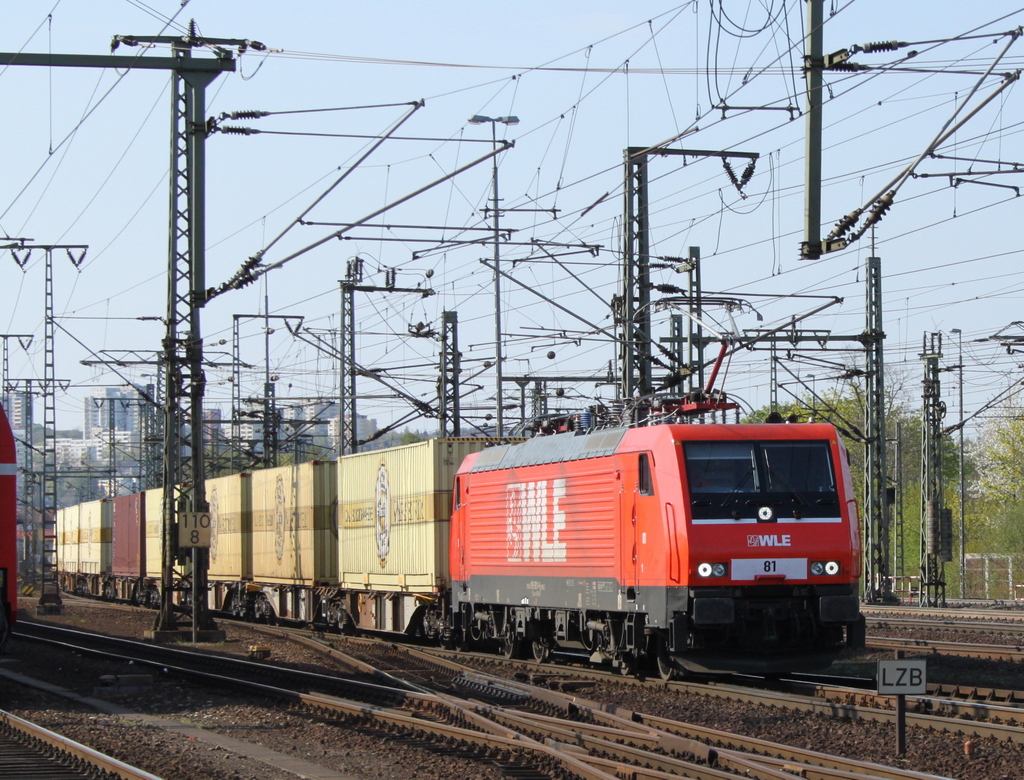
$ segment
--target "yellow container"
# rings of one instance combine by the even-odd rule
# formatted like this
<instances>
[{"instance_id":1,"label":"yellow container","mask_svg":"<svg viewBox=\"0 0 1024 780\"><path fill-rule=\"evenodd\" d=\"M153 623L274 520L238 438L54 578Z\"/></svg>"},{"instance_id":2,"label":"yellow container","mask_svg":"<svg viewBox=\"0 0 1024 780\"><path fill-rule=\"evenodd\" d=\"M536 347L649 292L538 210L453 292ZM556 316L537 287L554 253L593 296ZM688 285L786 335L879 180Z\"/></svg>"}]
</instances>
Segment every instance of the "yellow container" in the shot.
<instances>
[{"instance_id":1,"label":"yellow container","mask_svg":"<svg viewBox=\"0 0 1024 780\"><path fill-rule=\"evenodd\" d=\"M254 471L251 476L252 506L252 574L254 581L261 583L308 586L337 584L337 525L336 462L312 461L304 464Z\"/></svg>"},{"instance_id":2,"label":"yellow container","mask_svg":"<svg viewBox=\"0 0 1024 780\"><path fill-rule=\"evenodd\" d=\"M208 576L210 580L224 580L235 581L252 577L252 480L249 472L206 480L205 485L206 499L209 504L211 517L211 532Z\"/></svg>"},{"instance_id":3,"label":"yellow container","mask_svg":"<svg viewBox=\"0 0 1024 780\"><path fill-rule=\"evenodd\" d=\"M79 552L78 569L79 573L94 574L110 574L112 565L112 502L104 499L78 505L80 511L78 524L79 536Z\"/></svg>"},{"instance_id":4,"label":"yellow container","mask_svg":"<svg viewBox=\"0 0 1024 780\"><path fill-rule=\"evenodd\" d=\"M339 461L339 556L342 587L363 590L408 593L431 593L449 581L448 552L449 530L454 475L465 456L483 449L491 442L485 439L434 439L414 444L342 457Z\"/></svg>"},{"instance_id":5,"label":"yellow container","mask_svg":"<svg viewBox=\"0 0 1024 780\"><path fill-rule=\"evenodd\" d=\"M163 499L163 488L148 489L144 494L145 510L145 544L146 548L145 561L145 576L157 579L161 578L163 555L162 535Z\"/></svg>"},{"instance_id":6,"label":"yellow container","mask_svg":"<svg viewBox=\"0 0 1024 780\"><path fill-rule=\"evenodd\" d=\"M57 545L57 569L62 572L73 574L79 572L79 559L80 555L79 542L79 527L80 505L74 505L57 510L55 518Z\"/></svg>"}]
</instances>

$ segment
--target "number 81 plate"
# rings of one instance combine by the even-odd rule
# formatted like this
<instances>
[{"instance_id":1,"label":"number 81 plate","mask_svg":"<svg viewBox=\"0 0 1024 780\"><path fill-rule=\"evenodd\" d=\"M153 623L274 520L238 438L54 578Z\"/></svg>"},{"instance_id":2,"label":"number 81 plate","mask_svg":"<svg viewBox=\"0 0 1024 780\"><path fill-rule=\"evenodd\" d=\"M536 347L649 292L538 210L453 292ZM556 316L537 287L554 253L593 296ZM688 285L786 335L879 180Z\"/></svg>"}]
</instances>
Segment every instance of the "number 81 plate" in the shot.
<instances>
[{"instance_id":1,"label":"number 81 plate","mask_svg":"<svg viewBox=\"0 0 1024 780\"><path fill-rule=\"evenodd\" d=\"M753 581L757 576L778 577L782 576L788 579L806 579L808 575L808 564L806 558L754 558L750 559L732 559L731 564L732 580L746 580Z\"/></svg>"}]
</instances>

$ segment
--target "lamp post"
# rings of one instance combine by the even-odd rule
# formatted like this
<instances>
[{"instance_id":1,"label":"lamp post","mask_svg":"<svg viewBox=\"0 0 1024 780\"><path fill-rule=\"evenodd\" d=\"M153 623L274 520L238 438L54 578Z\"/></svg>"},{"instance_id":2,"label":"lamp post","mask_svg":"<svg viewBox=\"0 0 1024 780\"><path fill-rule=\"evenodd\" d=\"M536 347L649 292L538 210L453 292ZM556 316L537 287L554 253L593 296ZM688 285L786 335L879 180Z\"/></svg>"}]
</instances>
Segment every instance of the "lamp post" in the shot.
<instances>
[{"instance_id":1,"label":"lamp post","mask_svg":"<svg viewBox=\"0 0 1024 780\"><path fill-rule=\"evenodd\" d=\"M502 340L500 286L500 261L499 228L500 220L498 186L498 174L497 155L493 156L492 205L494 230L493 247L494 274L493 278L495 311L494 327L495 331L495 371L496 393L496 437L500 439L503 435L503 405L502 372L503 355ZM474 125L490 123L492 131L492 145L497 146L496 125L500 123L509 126L518 124L520 120L517 116L492 117L474 115L467 120Z\"/></svg>"},{"instance_id":2,"label":"lamp post","mask_svg":"<svg viewBox=\"0 0 1024 780\"><path fill-rule=\"evenodd\" d=\"M954 327L950 332L958 336L958 399L959 419L958 423L959 435L959 511L960 578L959 594L961 599L965 598L966 586L965 511L964 458L964 434L963 373L962 330Z\"/></svg>"}]
</instances>

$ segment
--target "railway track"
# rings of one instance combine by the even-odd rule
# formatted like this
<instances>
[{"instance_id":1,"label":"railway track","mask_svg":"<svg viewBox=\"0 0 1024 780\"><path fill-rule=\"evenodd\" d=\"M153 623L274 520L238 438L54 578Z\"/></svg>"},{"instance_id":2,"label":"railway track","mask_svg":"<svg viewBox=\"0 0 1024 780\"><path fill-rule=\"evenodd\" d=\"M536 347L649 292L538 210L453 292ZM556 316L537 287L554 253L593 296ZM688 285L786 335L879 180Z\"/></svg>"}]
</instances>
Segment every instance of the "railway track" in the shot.
<instances>
[{"instance_id":1,"label":"railway track","mask_svg":"<svg viewBox=\"0 0 1024 780\"><path fill-rule=\"evenodd\" d=\"M15 779L33 778L38 780L94 780L98 777L125 780L160 780L159 777L127 764L4 711L0 710L0 777Z\"/></svg>"},{"instance_id":2,"label":"railway track","mask_svg":"<svg viewBox=\"0 0 1024 780\"><path fill-rule=\"evenodd\" d=\"M861 604L861 611L869 619L890 617L895 618L920 617L926 619L949 619L959 621L975 620L1011 624L1024 624L1024 603L1015 602L1005 606L993 604L987 607L923 607L903 605Z\"/></svg>"},{"instance_id":3,"label":"railway track","mask_svg":"<svg viewBox=\"0 0 1024 780\"><path fill-rule=\"evenodd\" d=\"M516 663L489 655L458 653L435 648L423 649L376 640L349 637L311 638L306 631L261 627L264 633L324 649L346 664L372 674L407 681L413 679L429 683L443 669L450 673L451 687L465 693L507 690L508 683L500 682L503 678L466 671L466 662L508 667L511 675L533 687L577 694L599 683L645 687L855 720L895 723L896 697L874 693L874 680L843 681L833 676L800 675L801 679L739 683L726 678L710 681L666 681L632 677L583 665L567 667L556 663ZM918 727L1024 744L1024 691L967 686L931 684L927 696L908 697L908 723Z\"/></svg>"},{"instance_id":4,"label":"railway track","mask_svg":"<svg viewBox=\"0 0 1024 780\"><path fill-rule=\"evenodd\" d=\"M872 618L867 620L868 629L903 631L928 631L1018 637L1024 637L1024 623L1008 622L992 622L973 619L965 620L942 619L934 620L911 618Z\"/></svg>"},{"instance_id":5,"label":"railway track","mask_svg":"<svg viewBox=\"0 0 1024 780\"><path fill-rule=\"evenodd\" d=\"M819 754L605 706L583 700L578 696L461 668L455 662L412 648L388 648L390 670L385 672L371 662L352 658L353 665L365 664L360 673L399 679L412 672L417 681L405 680L405 687L387 685L394 701L369 703L322 692L325 675L313 675L300 683L300 673L286 675L292 682L271 685L229 676L223 659L217 659L217 672L170 668L170 674L196 674L208 684L211 676L223 684L286 701L338 726L376 730L393 738L429 740L474 761L500 761L519 773L532 773L538 777L576 777L588 780L610 780L614 777L665 778L667 773L720 780L738 775L777 780L782 771L827 779L845 777L923 779L929 775ZM80 652L110 653L110 638L98 639L107 649L97 649L86 635L76 638ZM166 663L158 659L140 657L136 663ZM69 637L64 633L59 641L70 647ZM238 662L238 669L261 665ZM122 645L116 652L122 656L128 651ZM336 661L345 654L334 649Z\"/></svg>"},{"instance_id":6,"label":"railway track","mask_svg":"<svg viewBox=\"0 0 1024 780\"><path fill-rule=\"evenodd\" d=\"M952 642L930 639L883 637L868 636L867 641L868 648L896 650L913 650L919 653L937 653L945 655L1000 661L1024 661L1024 646Z\"/></svg>"}]
</instances>

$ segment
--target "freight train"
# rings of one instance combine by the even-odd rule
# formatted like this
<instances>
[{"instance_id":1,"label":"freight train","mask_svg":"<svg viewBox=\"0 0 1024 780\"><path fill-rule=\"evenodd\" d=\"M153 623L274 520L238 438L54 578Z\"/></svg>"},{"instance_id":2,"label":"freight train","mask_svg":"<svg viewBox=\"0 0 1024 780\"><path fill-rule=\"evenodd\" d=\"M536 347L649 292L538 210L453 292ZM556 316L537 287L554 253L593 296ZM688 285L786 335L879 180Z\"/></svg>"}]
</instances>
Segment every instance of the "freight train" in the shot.
<instances>
[{"instance_id":1,"label":"freight train","mask_svg":"<svg viewBox=\"0 0 1024 780\"><path fill-rule=\"evenodd\" d=\"M0 404L0 648L2 648L17 617L17 541L16 480L17 462L14 437L7 416Z\"/></svg>"},{"instance_id":2,"label":"freight train","mask_svg":"<svg viewBox=\"0 0 1024 780\"><path fill-rule=\"evenodd\" d=\"M859 608L860 536L846 450L832 426L823 424L663 424L536 437L517 444L477 439L440 439L384 450L218 478L206 482L212 525L207 597L210 608L257 620L295 619L335 629L401 631L461 648L494 647L509 657L547 658L555 651L579 652L628 672L651 663L667 678L693 671L777 673L826 667L845 647L862 645L865 626ZM58 519L58 555L62 586L70 591L156 605L160 593L161 490L61 509ZM176 572L182 605L188 605L187 566Z\"/></svg>"}]
</instances>

